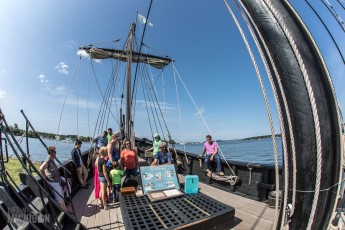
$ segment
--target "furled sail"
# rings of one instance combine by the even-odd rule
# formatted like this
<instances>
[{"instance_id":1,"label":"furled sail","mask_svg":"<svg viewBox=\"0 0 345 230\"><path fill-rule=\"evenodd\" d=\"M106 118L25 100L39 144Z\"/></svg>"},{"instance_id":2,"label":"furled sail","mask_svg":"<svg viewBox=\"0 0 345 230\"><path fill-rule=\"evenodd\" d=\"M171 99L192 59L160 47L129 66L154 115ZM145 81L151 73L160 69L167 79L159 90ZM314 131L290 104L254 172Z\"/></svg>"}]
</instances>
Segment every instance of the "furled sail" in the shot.
<instances>
[{"instance_id":1,"label":"furled sail","mask_svg":"<svg viewBox=\"0 0 345 230\"><path fill-rule=\"evenodd\" d=\"M129 51L123 50L108 49L104 48L86 47L81 47L80 49L85 51L89 54L91 58L96 59L105 59L112 58L117 60L126 62L128 59ZM155 68L160 69L161 69L170 64L173 60L167 57L161 57L142 53L141 52L140 57L138 52L133 51L132 62L139 63L143 63L148 64Z\"/></svg>"}]
</instances>

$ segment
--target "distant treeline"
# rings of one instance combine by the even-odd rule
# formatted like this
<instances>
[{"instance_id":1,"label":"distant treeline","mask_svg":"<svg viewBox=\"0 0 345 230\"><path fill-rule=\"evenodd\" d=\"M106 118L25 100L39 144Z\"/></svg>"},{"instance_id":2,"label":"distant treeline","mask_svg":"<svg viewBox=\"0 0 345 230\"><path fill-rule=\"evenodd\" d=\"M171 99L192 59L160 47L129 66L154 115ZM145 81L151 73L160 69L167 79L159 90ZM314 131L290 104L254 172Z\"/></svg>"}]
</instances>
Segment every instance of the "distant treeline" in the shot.
<instances>
[{"instance_id":1,"label":"distant treeline","mask_svg":"<svg viewBox=\"0 0 345 230\"><path fill-rule=\"evenodd\" d=\"M249 138L237 139L238 140L258 140L262 139L271 138L271 135L263 135L264 136L247 137ZM186 142L182 144L201 144L205 142L197 142L193 141L195 142ZM215 140L218 142L231 142L235 140L233 140ZM278 137L281 137L281 134L277 134L274 136Z\"/></svg>"},{"instance_id":2,"label":"distant treeline","mask_svg":"<svg viewBox=\"0 0 345 230\"><path fill-rule=\"evenodd\" d=\"M27 136L31 138L38 138L38 136L42 138L49 139L56 139L56 134L41 132L35 132L31 130L28 130L28 132ZM10 131L16 136L26 136L26 131L22 129L17 128L12 126L8 126L10 130L6 130L6 131ZM73 141L77 140L77 135L57 135L59 136L59 140L63 140L71 138L72 142ZM88 142L93 139L91 137L87 137L79 136L79 140L80 140L83 142Z\"/></svg>"},{"instance_id":3,"label":"distant treeline","mask_svg":"<svg viewBox=\"0 0 345 230\"><path fill-rule=\"evenodd\" d=\"M271 138L271 135L264 135L262 136L258 136L252 137L241 139L242 140L255 140L260 139ZM281 137L281 134L277 134L274 136L278 137Z\"/></svg>"}]
</instances>

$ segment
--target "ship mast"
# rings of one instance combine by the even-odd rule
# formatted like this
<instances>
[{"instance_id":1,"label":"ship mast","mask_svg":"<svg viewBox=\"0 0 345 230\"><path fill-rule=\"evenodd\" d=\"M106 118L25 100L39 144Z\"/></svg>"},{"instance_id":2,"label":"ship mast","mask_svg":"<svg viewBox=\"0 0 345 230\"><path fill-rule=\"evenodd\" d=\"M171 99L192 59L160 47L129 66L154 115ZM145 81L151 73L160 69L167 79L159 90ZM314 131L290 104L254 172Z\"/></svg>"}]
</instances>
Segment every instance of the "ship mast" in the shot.
<instances>
[{"instance_id":1,"label":"ship mast","mask_svg":"<svg viewBox=\"0 0 345 230\"><path fill-rule=\"evenodd\" d=\"M132 136L133 124L131 120L131 107L132 103L131 98L131 86L132 88L131 79L131 69L133 57L133 43L134 43L133 39L135 31L135 23L132 23L131 28L130 26L130 31L128 43L128 51L129 53L127 61L126 76L126 117L125 128L126 126L125 132L128 139L128 140L132 140Z\"/></svg>"},{"instance_id":2,"label":"ship mast","mask_svg":"<svg viewBox=\"0 0 345 230\"><path fill-rule=\"evenodd\" d=\"M125 81L126 99L125 105L126 107L126 112L124 116L122 113L122 108L120 108L120 129L125 138L129 140L134 144L134 122L132 119L131 110L132 112L132 80L131 76L132 72L132 63L140 63L147 64L157 69L162 69L173 61L170 57L163 57L147 54L143 54L134 50L134 44L135 30L136 24L132 23L130 27L130 31L128 36L126 48L125 50L121 50L106 48L98 48L91 45L78 48L81 50L83 50L89 54L92 59L113 59L127 63L125 76L124 83Z\"/></svg>"}]
</instances>

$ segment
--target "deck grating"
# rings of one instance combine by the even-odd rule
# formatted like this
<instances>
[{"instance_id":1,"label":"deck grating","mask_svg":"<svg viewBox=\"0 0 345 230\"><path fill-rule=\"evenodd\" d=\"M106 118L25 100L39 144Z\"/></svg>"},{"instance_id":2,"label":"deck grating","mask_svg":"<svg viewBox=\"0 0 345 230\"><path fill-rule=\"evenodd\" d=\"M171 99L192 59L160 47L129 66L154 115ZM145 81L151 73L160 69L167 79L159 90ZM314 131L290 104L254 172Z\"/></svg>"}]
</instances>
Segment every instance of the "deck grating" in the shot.
<instances>
[{"instance_id":1,"label":"deck grating","mask_svg":"<svg viewBox=\"0 0 345 230\"><path fill-rule=\"evenodd\" d=\"M127 229L173 229L177 227L189 224L211 217L226 213L229 213L229 219L231 216L230 212L234 212L233 208L217 201L201 193L197 193L199 194L187 195L166 200L160 201L154 203L150 202L146 195L136 196L125 195L120 197L121 209L123 216L126 219L125 224Z\"/></svg>"},{"instance_id":2,"label":"deck grating","mask_svg":"<svg viewBox=\"0 0 345 230\"><path fill-rule=\"evenodd\" d=\"M236 209L235 218L235 226L232 228L237 230L258 229L272 229L274 217L274 209L268 208L266 203L259 202L211 187L203 183L199 183L199 187L201 192L215 199L215 201L209 202L199 197L199 202L203 203L203 211L210 213L217 212L216 208L219 208L218 202L224 204L230 205ZM119 203L111 204L111 209L107 210L101 210L97 204L98 201L94 198L93 185L91 185L89 189L82 189L73 197L73 202L78 219L89 229L125 229L124 219ZM146 224L138 221L137 226L144 226L148 229L164 229L163 225L157 228L155 222L159 222L158 218L152 216L154 215L152 209L145 208L145 212L142 212L141 217L145 219L149 214L151 218L146 219ZM174 211L165 211L167 212L161 216L171 217L168 215L174 215L177 220L171 222L171 224L186 223L190 219L184 213L180 212L177 216ZM131 200L130 207L134 207L137 206L137 208L145 206L146 198L140 196L136 196L141 198L137 200ZM181 205L184 210L185 207L179 202L175 202L172 206L176 206ZM180 181L184 181L184 177L179 174ZM188 200L194 204L195 204L191 196ZM165 210L171 210L171 205L170 207ZM150 203L156 205L159 203ZM168 224L170 222L162 222ZM92 180L89 181L93 184Z\"/></svg>"}]
</instances>

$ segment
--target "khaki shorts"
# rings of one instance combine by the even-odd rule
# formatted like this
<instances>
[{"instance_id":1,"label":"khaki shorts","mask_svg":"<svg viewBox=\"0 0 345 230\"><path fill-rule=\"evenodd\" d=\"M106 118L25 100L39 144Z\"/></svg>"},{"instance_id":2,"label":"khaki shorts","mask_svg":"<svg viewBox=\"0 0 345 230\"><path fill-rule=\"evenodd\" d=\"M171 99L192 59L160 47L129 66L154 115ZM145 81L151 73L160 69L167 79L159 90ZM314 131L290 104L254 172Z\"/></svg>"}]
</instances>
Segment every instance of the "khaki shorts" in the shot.
<instances>
[{"instance_id":1,"label":"khaki shorts","mask_svg":"<svg viewBox=\"0 0 345 230\"><path fill-rule=\"evenodd\" d=\"M149 152L145 152L145 157L153 157L153 152L151 151L147 151Z\"/></svg>"}]
</instances>

